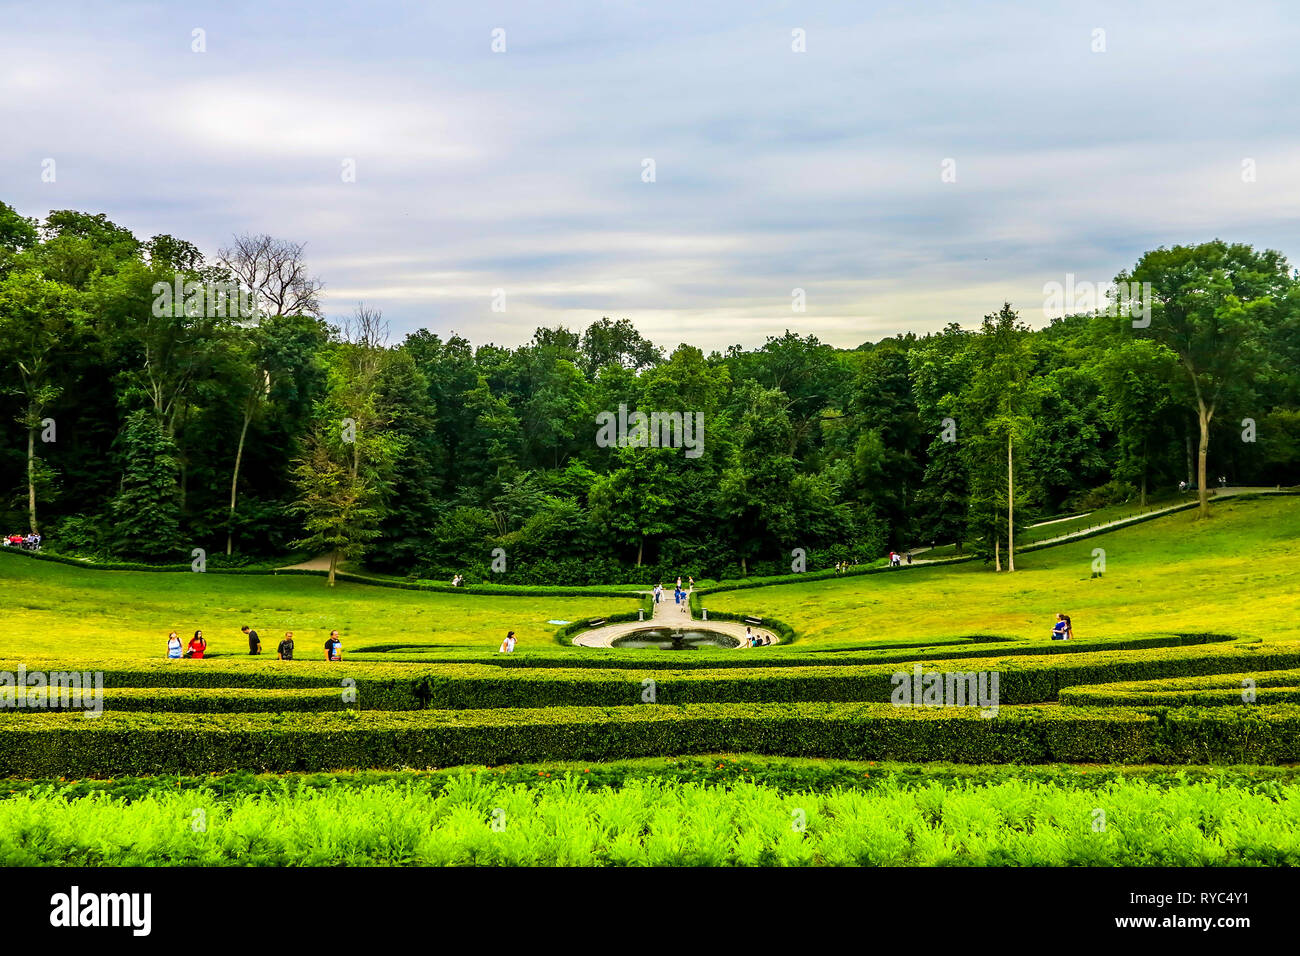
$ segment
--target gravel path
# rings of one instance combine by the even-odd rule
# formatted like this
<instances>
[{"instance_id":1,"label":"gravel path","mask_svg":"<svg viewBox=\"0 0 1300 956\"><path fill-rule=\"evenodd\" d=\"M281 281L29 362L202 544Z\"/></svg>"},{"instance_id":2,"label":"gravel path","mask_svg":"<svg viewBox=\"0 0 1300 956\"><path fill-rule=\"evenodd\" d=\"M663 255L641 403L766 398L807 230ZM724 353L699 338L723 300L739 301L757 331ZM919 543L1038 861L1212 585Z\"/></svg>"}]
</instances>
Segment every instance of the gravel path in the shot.
<instances>
[{"instance_id":1,"label":"gravel path","mask_svg":"<svg viewBox=\"0 0 1300 956\"><path fill-rule=\"evenodd\" d=\"M1148 510L1137 514L1124 517L1050 538L1030 542L1036 547L1048 544L1062 543L1091 534L1102 528L1113 528L1135 523L1155 515L1164 514L1186 508L1197 501L1196 493L1189 491L1186 498L1178 503ZM1211 502L1241 494L1275 494L1281 491L1275 487L1241 487L1212 488ZM919 559L914 556L930 549L923 548L912 550L913 558L912 565L921 565L950 559Z\"/></svg>"}]
</instances>

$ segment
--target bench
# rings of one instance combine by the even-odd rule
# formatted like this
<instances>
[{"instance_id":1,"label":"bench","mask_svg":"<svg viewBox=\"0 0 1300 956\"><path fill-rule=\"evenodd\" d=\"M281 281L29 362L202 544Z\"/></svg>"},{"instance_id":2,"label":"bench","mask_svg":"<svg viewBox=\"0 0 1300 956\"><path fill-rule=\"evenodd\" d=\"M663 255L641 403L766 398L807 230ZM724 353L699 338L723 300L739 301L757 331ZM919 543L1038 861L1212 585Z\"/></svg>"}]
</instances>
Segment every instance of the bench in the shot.
<instances>
[{"instance_id":1,"label":"bench","mask_svg":"<svg viewBox=\"0 0 1300 956\"><path fill-rule=\"evenodd\" d=\"M752 625L756 626L762 624L762 619L757 617L749 616L744 618L744 622L748 625Z\"/></svg>"},{"instance_id":2,"label":"bench","mask_svg":"<svg viewBox=\"0 0 1300 956\"><path fill-rule=\"evenodd\" d=\"M601 626L606 623L606 619L596 619L588 621L588 627L592 627L592 628Z\"/></svg>"}]
</instances>

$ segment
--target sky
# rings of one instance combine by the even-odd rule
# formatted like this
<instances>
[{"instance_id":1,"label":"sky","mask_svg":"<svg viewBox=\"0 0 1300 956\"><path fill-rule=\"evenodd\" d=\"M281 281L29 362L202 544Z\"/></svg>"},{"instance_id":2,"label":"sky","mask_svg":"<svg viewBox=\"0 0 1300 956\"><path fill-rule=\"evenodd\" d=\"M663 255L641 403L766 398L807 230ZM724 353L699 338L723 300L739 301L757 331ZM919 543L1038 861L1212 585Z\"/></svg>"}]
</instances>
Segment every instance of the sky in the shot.
<instances>
[{"instance_id":1,"label":"sky","mask_svg":"<svg viewBox=\"0 0 1300 956\"><path fill-rule=\"evenodd\" d=\"M412 2L18 3L0 0L0 198L31 217L64 207L102 213L144 238L162 232L193 241L210 258L237 233L266 233L304 243L310 268L324 280L326 316L342 321L359 302L382 309L395 338L420 328L513 347L544 325L580 330L603 316L629 319L658 346L755 347L788 329L842 347L958 322L970 328L1008 299L1034 327L1048 322L1047 283L1106 283L1148 249L1220 238L1276 249L1300 261L1300 8L1293 3L1114 3L620 2L416 3Z\"/></svg>"}]
</instances>

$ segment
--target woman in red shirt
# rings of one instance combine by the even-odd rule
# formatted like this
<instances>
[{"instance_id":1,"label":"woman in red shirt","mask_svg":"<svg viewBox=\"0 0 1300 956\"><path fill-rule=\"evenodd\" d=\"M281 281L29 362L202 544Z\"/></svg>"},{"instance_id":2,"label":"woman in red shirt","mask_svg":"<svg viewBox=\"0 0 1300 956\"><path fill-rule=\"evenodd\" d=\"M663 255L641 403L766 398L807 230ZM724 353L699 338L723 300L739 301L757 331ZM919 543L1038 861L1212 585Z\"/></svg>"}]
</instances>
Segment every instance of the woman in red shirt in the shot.
<instances>
[{"instance_id":1,"label":"woman in red shirt","mask_svg":"<svg viewBox=\"0 0 1300 956\"><path fill-rule=\"evenodd\" d=\"M206 647L206 642L202 635L202 630L196 630L193 637L189 643L187 657L194 659L203 659Z\"/></svg>"}]
</instances>

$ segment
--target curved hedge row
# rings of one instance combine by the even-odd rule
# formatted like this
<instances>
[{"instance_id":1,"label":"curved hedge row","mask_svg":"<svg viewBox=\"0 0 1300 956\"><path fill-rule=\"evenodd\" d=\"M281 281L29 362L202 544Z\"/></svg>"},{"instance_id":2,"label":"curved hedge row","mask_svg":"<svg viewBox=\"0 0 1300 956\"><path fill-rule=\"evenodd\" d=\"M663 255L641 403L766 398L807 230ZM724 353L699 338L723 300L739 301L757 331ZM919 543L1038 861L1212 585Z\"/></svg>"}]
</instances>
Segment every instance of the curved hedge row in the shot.
<instances>
[{"instance_id":1,"label":"curved hedge row","mask_svg":"<svg viewBox=\"0 0 1300 956\"><path fill-rule=\"evenodd\" d=\"M350 703L340 688L310 688L138 687L104 687L102 702L104 712L209 713L257 713L314 712L355 709L358 703ZM84 708L65 707L51 698L48 709L81 712ZM359 703L361 696L358 691L355 698Z\"/></svg>"},{"instance_id":2,"label":"curved hedge row","mask_svg":"<svg viewBox=\"0 0 1300 956\"><path fill-rule=\"evenodd\" d=\"M389 588L447 593L508 596L592 597L634 598L645 590L632 586L621 587L601 586L559 587L540 585L467 585L455 587L449 584L426 583L377 577L353 572L338 571L335 576L339 580ZM158 565L133 562L91 562L62 555L0 548L1 553L91 570L175 573L196 573L189 563ZM253 566L249 567L208 567L204 574L273 576L286 575L326 577L329 572L315 569Z\"/></svg>"},{"instance_id":3,"label":"curved hedge row","mask_svg":"<svg viewBox=\"0 0 1300 956\"><path fill-rule=\"evenodd\" d=\"M644 619L648 624L653 614L653 598L651 594L641 595L638 610L607 615L603 619L606 624L611 624L635 621ZM554 637L558 644L571 647L573 637L589 628L589 621L601 619L599 615L592 615L566 625L561 625L556 631Z\"/></svg>"},{"instance_id":4,"label":"curved hedge row","mask_svg":"<svg viewBox=\"0 0 1300 956\"><path fill-rule=\"evenodd\" d=\"M922 643L903 648L884 644L879 651L870 649L847 650L812 660L808 650L790 651L783 645L739 652L735 649L703 649L659 655L647 651L615 648L584 648L582 653L557 655L534 650L484 658L479 650L457 654L440 651L425 654L404 651L372 659L385 661L430 664L480 662L504 668L524 668L674 670L769 667L786 668L857 666L888 663L1009 656L1080 655L1094 652L1167 648L1234 643L1232 635L1206 634L1157 634L1122 639L1036 643L991 637L984 644L964 641L942 641L932 644ZM774 622L765 618L763 627ZM569 626L582 629L586 624Z\"/></svg>"},{"instance_id":5,"label":"curved hedge row","mask_svg":"<svg viewBox=\"0 0 1300 956\"><path fill-rule=\"evenodd\" d=\"M1292 701L1300 697L1300 668L1257 672L1245 670L1231 673L1139 681L1129 681L1062 688L1058 697L1062 704L1077 706L1223 706L1239 704L1257 704ZM1254 698L1247 700L1247 687L1254 691Z\"/></svg>"},{"instance_id":6,"label":"curved hedge row","mask_svg":"<svg viewBox=\"0 0 1300 956\"><path fill-rule=\"evenodd\" d=\"M776 668L678 669L502 667L483 662L429 664L385 662L268 661L236 657L226 661L171 661L156 659L131 663L50 661L25 663L28 671L92 670L102 672L106 691L118 688L317 688L336 694L344 687L354 687L363 710L460 709L626 706L652 696L659 704L766 703L809 701L888 702L894 692L894 673L911 674L916 664L887 662L848 667L842 664ZM997 672L1001 705L1055 701L1064 687L1200 675L1251 674L1300 668L1300 643L1288 645L1212 645L1139 651L1092 652L1065 657L1009 656L924 661L923 672ZM0 661L0 670L16 670L15 664Z\"/></svg>"},{"instance_id":7,"label":"curved hedge row","mask_svg":"<svg viewBox=\"0 0 1300 956\"><path fill-rule=\"evenodd\" d=\"M105 776L245 770L279 772L358 768L427 767L553 760L606 760L662 754L741 752L853 759L982 763L1279 763L1300 760L1300 707L1189 709L1148 713L1134 708L1065 710L1049 707L1004 708L992 719L968 710L896 708L885 704L804 704L772 705L703 705L682 707L556 708L541 710L437 711L401 714L376 712L279 715L106 714L93 721L69 714L45 714L0 722L0 773L19 776Z\"/></svg>"},{"instance_id":8,"label":"curved hedge row","mask_svg":"<svg viewBox=\"0 0 1300 956\"><path fill-rule=\"evenodd\" d=\"M1072 706L1096 706L1111 707L1134 706L1142 707L1243 706L1256 706L1280 703L1300 703L1300 686L1259 688L1248 700L1243 690L1217 689L1169 691L1110 691L1104 686L1093 688L1073 688L1061 690L1060 703Z\"/></svg>"},{"instance_id":9,"label":"curved hedge row","mask_svg":"<svg viewBox=\"0 0 1300 956\"><path fill-rule=\"evenodd\" d=\"M147 698L150 691L163 691L156 696L159 701L178 697L167 690L200 692L218 696L234 691L263 690L313 689L340 697L344 689L354 689L363 707L388 710L414 709L422 706L421 689L426 686L430 667L396 663L368 663L358 666L349 662L291 661L233 656L229 660L216 659L197 661L154 658L140 661L46 660L17 662L0 660L0 672L16 673L21 666L29 674L73 671L101 673L105 698L129 691L139 698ZM143 704L132 709L147 709Z\"/></svg>"}]
</instances>

